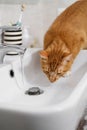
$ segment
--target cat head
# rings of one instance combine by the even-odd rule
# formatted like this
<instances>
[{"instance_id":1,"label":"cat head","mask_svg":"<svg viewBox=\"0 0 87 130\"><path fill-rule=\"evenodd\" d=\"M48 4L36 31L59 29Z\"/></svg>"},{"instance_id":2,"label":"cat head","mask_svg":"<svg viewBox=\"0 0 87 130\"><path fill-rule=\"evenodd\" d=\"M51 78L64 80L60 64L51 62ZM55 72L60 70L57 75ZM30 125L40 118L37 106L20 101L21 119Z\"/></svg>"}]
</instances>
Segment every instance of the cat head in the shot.
<instances>
[{"instance_id":1,"label":"cat head","mask_svg":"<svg viewBox=\"0 0 87 130\"><path fill-rule=\"evenodd\" d=\"M53 46L54 47L48 47L48 49L40 51L41 63L42 69L43 71L47 76L51 82L54 82L62 76L70 69L72 62L72 55L69 50L65 45L62 47L60 46L57 50L57 45L56 47L54 43Z\"/></svg>"}]
</instances>

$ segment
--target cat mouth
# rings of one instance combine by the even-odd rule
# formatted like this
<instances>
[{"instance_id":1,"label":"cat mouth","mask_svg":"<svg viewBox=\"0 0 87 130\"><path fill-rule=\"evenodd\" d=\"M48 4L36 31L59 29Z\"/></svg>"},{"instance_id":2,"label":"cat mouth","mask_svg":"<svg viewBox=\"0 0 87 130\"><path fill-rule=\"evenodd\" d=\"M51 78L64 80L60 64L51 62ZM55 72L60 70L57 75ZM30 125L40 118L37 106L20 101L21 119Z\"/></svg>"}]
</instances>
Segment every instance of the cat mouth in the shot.
<instances>
[{"instance_id":1,"label":"cat mouth","mask_svg":"<svg viewBox=\"0 0 87 130\"><path fill-rule=\"evenodd\" d=\"M57 79L53 80L50 80L51 84L52 83L56 82Z\"/></svg>"},{"instance_id":2,"label":"cat mouth","mask_svg":"<svg viewBox=\"0 0 87 130\"><path fill-rule=\"evenodd\" d=\"M60 76L56 77L50 77L49 79L51 83L53 83L57 81L60 77Z\"/></svg>"}]
</instances>

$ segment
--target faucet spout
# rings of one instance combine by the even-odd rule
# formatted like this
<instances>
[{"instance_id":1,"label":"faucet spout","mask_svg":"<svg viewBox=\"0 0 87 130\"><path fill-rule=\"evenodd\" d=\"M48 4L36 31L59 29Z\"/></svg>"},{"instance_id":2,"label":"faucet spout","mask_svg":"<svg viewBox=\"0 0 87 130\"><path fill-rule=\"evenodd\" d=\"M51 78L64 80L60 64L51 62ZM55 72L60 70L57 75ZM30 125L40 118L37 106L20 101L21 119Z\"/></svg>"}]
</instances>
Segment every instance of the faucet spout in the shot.
<instances>
[{"instance_id":1,"label":"faucet spout","mask_svg":"<svg viewBox=\"0 0 87 130\"><path fill-rule=\"evenodd\" d=\"M9 52L13 51L18 53L20 55L24 55L24 54L26 50L27 49L21 46L15 45L0 45L0 54L1 52L0 57L0 62L3 63L4 56Z\"/></svg>"}]
</instances>

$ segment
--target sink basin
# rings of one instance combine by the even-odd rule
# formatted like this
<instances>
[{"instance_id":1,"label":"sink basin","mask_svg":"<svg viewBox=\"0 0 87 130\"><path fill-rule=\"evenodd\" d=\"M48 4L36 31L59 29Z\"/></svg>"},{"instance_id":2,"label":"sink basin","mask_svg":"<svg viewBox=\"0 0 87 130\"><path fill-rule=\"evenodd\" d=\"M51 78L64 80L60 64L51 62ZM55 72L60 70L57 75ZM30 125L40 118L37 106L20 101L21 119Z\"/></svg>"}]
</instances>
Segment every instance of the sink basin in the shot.
<instances>
[{"instance_id":1,"label":"sink basin","mask_svg":"<svg viewBox=\"0 0 87 130\"><path fill-rule=\"evenodd\" d=\"M40 60L39 53L40 49L39 48L35 49L27 49L21 61L19 57L15 62L14 62L6 64L0 66L0 119L0 129L3 130L56 130L76 130L76 129L86 107L87 97L86 91L87 93L87 51L85 50L81 51L77 57L72 67L72 72L71 76L64 78L60 78L57 82L53 83L50 83L46 76L42 71L40 64ZM43 92L38 95L29 95L28 91L33 87L38 88ZM11 76L11 71L15 72L13 76ZM7 59L11 58L13 58L8 56Z\"/></svg>"}]
</instances>

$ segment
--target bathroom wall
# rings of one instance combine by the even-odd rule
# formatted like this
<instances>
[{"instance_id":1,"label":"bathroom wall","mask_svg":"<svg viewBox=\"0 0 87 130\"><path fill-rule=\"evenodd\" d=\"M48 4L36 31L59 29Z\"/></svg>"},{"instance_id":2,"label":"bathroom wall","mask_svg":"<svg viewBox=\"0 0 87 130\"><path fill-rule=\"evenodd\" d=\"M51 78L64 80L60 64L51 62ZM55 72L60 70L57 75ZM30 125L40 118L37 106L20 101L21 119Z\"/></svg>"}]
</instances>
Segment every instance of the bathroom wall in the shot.
<instances>
[{"instance_id":1,"label":"bathroom wall","mask_svg":"<svg viewBox=\"0 0 87 130\"><path fill-rule=\"evenodd\" d=\"M27 28L33 36L38 42L40 47L42 47L43 43L43 38L46 31L49 27L53 21L57 16L59 12L57 11L62 11L58 9L61 8L65 8L75 1L77 0L38 0L38 2L33 4L31 3L32 4L28 4L27 3L26 8L24 12L23 19L23 28ZM9 2L9 4L6 3L5 5L2 1L3 0L1 0L0 7L0 25L5 25L17 22L18 19L20 15L20 4L11 4L10 1L12 0L8 0Z\"/></svg>"}]
</instances>

